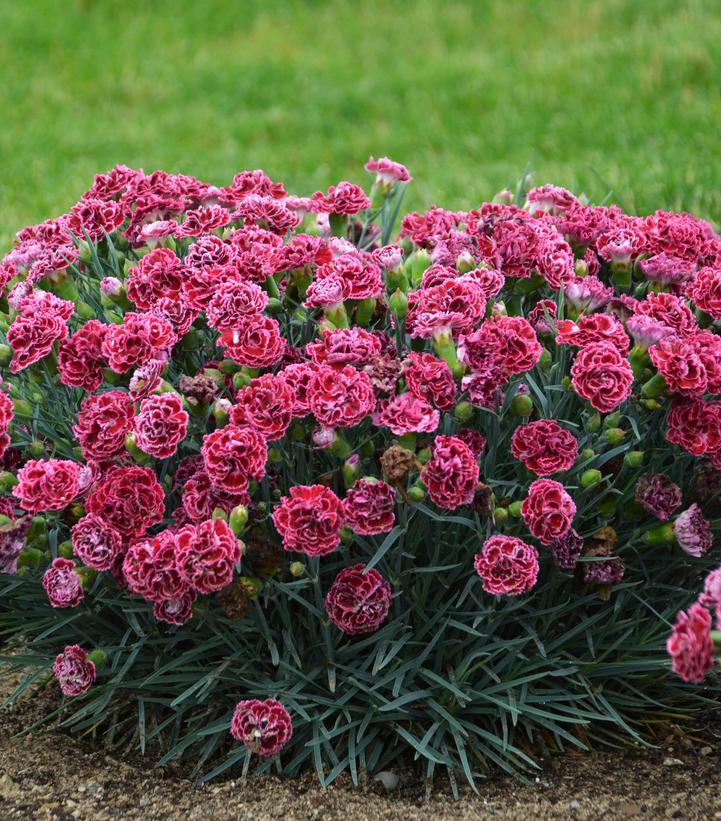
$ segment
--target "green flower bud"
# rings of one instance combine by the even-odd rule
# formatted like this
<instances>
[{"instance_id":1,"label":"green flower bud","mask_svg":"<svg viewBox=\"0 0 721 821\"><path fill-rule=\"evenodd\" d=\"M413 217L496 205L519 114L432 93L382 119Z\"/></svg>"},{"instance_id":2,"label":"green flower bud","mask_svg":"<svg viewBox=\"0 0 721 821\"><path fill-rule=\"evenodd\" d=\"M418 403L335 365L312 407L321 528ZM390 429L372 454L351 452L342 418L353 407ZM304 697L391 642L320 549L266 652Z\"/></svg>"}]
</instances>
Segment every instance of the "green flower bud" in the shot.
<instances>
[{"instance_id":1,"label":"green flower bud","mask_svg":"<svg viewBox=\"0 0 721 821\"><path fill-rule=\"evenodd\" d=\"M267 309L266 309L269 314L273 315L277 315L283 311L283 304L280 299L273 297L268 299Z\"/></svg>"},{"instance_id":2,"label":"green flower bud","mask_svg":"<svg viewBox=\"0 0 721 821\"><path fill-rule=\"evenodd\" d=\"M642 386L641 392L643 397L649 399L654 399L664 394L667 390L667 384L663 376L659 372Z\"/></svg>"},{"instance_id":3,"label":"green flower bud","mask_svg":"<svg viewBox=\"0 0 721 821\"><path fill-rule=\"evenodd\" d=\"M306 569L305 565L299 561L295 561L290 563L289 569L291 574L294 578L298 578L302 577L306 573Z\"/></svg>"},{"instance_id":4,"label":"green flower bud","mask_svg":"<svg viewBox=\"0 0 721 821\"><path fill-rule=\"evenodd\" d=\"M356 455L351 455L344 463L342 467L342 472L345 488L351 487L360 475L360 458Z\"/></svg>"},{"instance_id":5,"label":"green flower bud","mask_svg":"<svg viewBox=\"0 0 721 821\"><path fill-rule=\"evenodd\" d=\"M409 489L408 494L408 498L412 501L418 503L422 502L425 498L425 491L424 487L420 484L415 484Z\"/></svg>"},{"instance_id":6,"label":"green flower bud","mask_svg":"<svg viewBox=\"0 0 721 821\"><path fill-rule=\"evenodd\" d=\"M402 319L406 317L408 312L408 297L402 290L398 289L390 296L389 303L391 311L397 318Z\"/></svg>"},{"instance_id":7,"label":"green flower bud","mask_svg":"<svg viewBox=\"0 0 721 821\"><path fill-rule=\"evenodd\" d=\"M238 585L248 594L250 598L255 598L261 592L263 585L259 579L252 577L244 576L240 576L237 580Z\"/></svg>"},{"instance_id":8,"label":"green flower bud","mask_svg":"<svg viewBox=\"0 0 721 821\"><path fill-rule=\"evenodd\" d=\"M457 403L453 411L455 418L462 422L466 422L470 420L474 413L474 407L469 401L464 400Z\"/></svg>"},{"instance_id":9,"label":"green flower bud","mask_svg":"<svg viewBox=\"0 0 721 821\"><path fill-rule=\"evenodd\" d=\"M283 459L282 453L279 448L273 447L268 449L268 463L276 465L281 463Z\"/></svg>"},{"instance_id":10,"label":"green flower bud","mask_svg":"<svg viewBox=\"0 0 721 821\"><path fill-rule=\"evenodd\" d=\"M623 429L619 428L608 428L605 432L605 437L608 443L612 445L617 445L621 443L624 438L626 433Z\"/></svg>"},{"instance_id":11,"label":"green flower bud","mask_svg":"<svg viewBox=\"0 0 721 821\"><path fill-rule=\"evenodd\" d=\"M221 508L217 507L212 510L211 517L213 520L220 519L227 522L228 518L227 513Z\"/></svg>"},{"instance_id":12,"label":"green flower bud","mask_svg":"<svg viewBox=\"0 0 721 821\"><path fill-rule=\"evenodd\" d=\"M19 555L17 563L18 567L37 568L40 564L43 557L42 551L34 547L26 546Z\"/></svg>"},{"instance_id":13,"label":"green flower bud","mask_svg":"<svg viewBox=\"0 0 721 821\"><path fill-rule=\"evenodd\" d=\"M376 300L373 298L367 298L359 301L356 307L356 313L355 318L357 324L363 327L367 326L371 321L375 312L376 306Z\"/></svg>"},{"instance_id":14,"label":"green flower bud","mask_svg":"<svg viewBox=\"0 0 721 821\"><path fill-rule=\"evenodd\" d=\"M38 458L45 454L45 447L43 443L37 440L33 440L28 446L28 451L33 457Z\"/></svg>"},{"instance_id":15,"label":"green flower bud","mask_svg":"<svg viewBox=\"0 0 721 821\"><path fill-rule=\"evenodd\" d=\"M673 525L672 523L666 523L658 527L649 530L646 534L646 540L648 544L655 545L665 545L672 544L675 540Z\"/></svg>"},{"instance_id":16,"label":"green flower bud","mask_svg":"<svg viewBox=\"0 0 721 821\"><path fill-rule=\"evenodd\" d=\"M11 359L12 355L12 350L10 346L4 343L0 345L0 365L4 366L8 365Z\"/></svg>"},{"instance_id":17,"label":"green flower bud","mask_svg":"<svg viewBox=\"0 0 721 821\"><path fill-rule=\"evenodd\" d=\"M125 445L126 449L136 462L144 465L150 461L150 457L146 454L137 446L134 432L126 434L125 441Z\"/></svg>"},{"instance_id":18,"label":"green flower bud","mask_svg":"<svg viewBox=\"0 0 721 821\"><path fill-rule=\"evenodd\" d=\"M586 426L587 431L592 432L596 432L600 430L601 426L601 418L599 413L595 413L587 419Z\"/></svg>"},{"instance_id":19,"label":"green flower bud","mask_svg":"<svg viewBox=\"0 0 721 821\"><path fill-rule=\"evenodd\" d=\"M517 518L521 518L521 511L522 501L513 501L508 507L508 512L512 517Z\"/></svg>"},{"instance_id":20,"label":"green flower bud","mask_svg":"<svg viewBox=\"0 0 721 821\"><path fill-rule=\"evenodd\" d=\"M493 520L498 524L499 524L507 520L509 515L508 510L502 507L496 507L493 511Z\"/></svg>"},{"instance_id":21,"label":"green flower bud","mask_svg":"<svg viewBox=\"0 0 721 821\"><path fill-rule=\"evenodd\" d=\"M616 411L607 415L603 421L603 426L606 428L616 428L620 425L622 416L620 412Z\"/></svg>"},{"instance_id":22,"label":"green flower bud","mask_svg":"<svg viewBox=\"0 0 721 821\"><path fill-rule=\"evenodd\" d=\"M533 399L527 394L517 394L511 399L510 411L513 416L524 418L528 417L533 413L534 407Z\"/></svg>"},{"instance_id":23,"label":"green flower bud","mask_svg":"<svg viewBox=\"0 0 721 821\"><path fill-rule=\"evenodd\" d=\"M420 284L424 272L432 263L430 255L428 251L424 249L419 249L408 258L406 265L410 275L410 281L413 288L417 288Z\"/></svg>"},{"instance_id":24,"label":"green flower bud","mask_svg":"<svg viewBox=\"0 0 721 821\"><path fill-rule=\"evenodd\" d=\"M645 455L644 451L635 450L627 452L624 457L624 461L627 466L631 468L637 468L643 465Z\"/></svg>"},{"instance_id":25,"label":"green flower bud","mask_svg":"<svg viewBox=\"0 0 721 821\"><path fill-rule=\"evenodd\" d=\"M616 509L618 502L618 497L609 497L600 502L598 506L599 511L601 515L609 517L613 515Z\"/></svg>"},{"instance_id":26,"label":"green flower bud","mask_svg":"<svg viewBox=\"0 0 721 821\"><path fill-rule=\"evenodd\" d=\"M105 665L107 657L105 652L99 649L95 649L88 654L88 659L93 662L93 663L98 670L102 669Z\"/></svg>"},{"instance_id":27,"label":"green flower bud","mask_svg":"<svg viewBox=\"0 0 721 821\"><path fill-rule=\"evenodd\" d=\"M432 451L430 447L426 447L421 449L417 454L418 461L422 464L426 464L432 457Z\"/></svg>"},{"instance_id":28,"label":"green flower bud","mask_svg":"<svg viewBox=\"0 0 721 821\"><path fill-rule=\"evenodd\" d=\"M599 483L603 479L601 472L596 469L588 469L580 476L580 483L583 488L589 488Z\"/></svg>"},{"instance_id":29,"label":"green flower bud","mask_svg":"<svg viewBox=\"0 0 721 821\"><path fill-rule=\"evenodd\" d=\"M4 471L0 473L0 492L7 493L18 483L17 477L9 471Z\"/></svg>"},{"instance_id":30,"label":"green flower bud","mask_svg":"<svg viewBox=\"0 0 721 821\"><path fill-rule=\"evenodd\" d=\"M67 540L58 545L58 555L64 558L68 559L72 559L74 555L72 543L70 540Z\"/></svg>"},{"instance_id":31,"label":"green flower bud","mask_svg":"<svg viewBox=\"0 0 721 821\"><path fill-rule=\"evenodd\" d=\"M231 510L229 522L231 529L236 536L240 536L247 524L248 520L248 510L246 506L242 505L238 505Z\"/></svg>"},{"instance_id":32,"label":"green flower bud","mask_svg":"<svg viewBox=\"0 0 721 821\"><path fill-rule=\"evenodd\" d=\"M223 359L218 365L218 370L221 374L226 375L232 375L240 370L241 366L237 363L230 359Z\"/></svg>"}]
</instances>

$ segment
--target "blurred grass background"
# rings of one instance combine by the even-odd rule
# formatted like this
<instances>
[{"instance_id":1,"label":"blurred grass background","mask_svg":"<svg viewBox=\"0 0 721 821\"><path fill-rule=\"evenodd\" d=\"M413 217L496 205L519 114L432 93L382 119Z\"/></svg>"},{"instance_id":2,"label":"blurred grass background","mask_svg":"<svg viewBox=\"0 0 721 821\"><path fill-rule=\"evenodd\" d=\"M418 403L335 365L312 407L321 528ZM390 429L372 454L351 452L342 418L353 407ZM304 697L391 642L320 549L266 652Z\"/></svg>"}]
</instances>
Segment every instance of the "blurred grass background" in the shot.
<instances>
[{"instance_id":1,"label":"blurred grass background","mask_svg":"<svg viewBox=\"0 0 721 821\"><path fill-rule=\"evenodd\" d=\"M4 248L17 228L67 210L96 174L117 163L189 173L219 184L239 169L261 167L296 193L307 193L342 178L366 182L362 166L369 154L387 154L409 166L416 179L407 203L415 208L434 202L455 208L472 206L518 178L529 162L537 182L552 181L599 200L609 191L624 207L644 213L659 207L684 208L717 220L721 217L721 162L718 155L721 118L721 3L701 0L497 0L367 0L351 3L329 0L234 2L215 0L57 0L0 0L0 242Z\"/></svg>"}]
</instances>

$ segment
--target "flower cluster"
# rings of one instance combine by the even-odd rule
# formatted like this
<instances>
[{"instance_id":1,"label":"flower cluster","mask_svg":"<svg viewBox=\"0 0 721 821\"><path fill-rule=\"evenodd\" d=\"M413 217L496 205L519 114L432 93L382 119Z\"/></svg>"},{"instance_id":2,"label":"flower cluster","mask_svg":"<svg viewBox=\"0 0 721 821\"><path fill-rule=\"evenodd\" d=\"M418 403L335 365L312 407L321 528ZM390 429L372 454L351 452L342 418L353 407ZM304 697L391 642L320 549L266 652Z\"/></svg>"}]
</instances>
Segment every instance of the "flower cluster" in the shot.
<instances>
[{"instance_id":1,"label":"flower cluster","mask_svg":"<svg viewBox=\"0 0 721 821\"><path fill-rule=\"evenodd\" d=\"M721 449L721 238L709 224L685 214L627 215L614 206L592 206L554 185L530 189L512 205L505 194L465 212L434 207L395 220L409 170L386 157L369 159L370 190L345 180L304 198L291 195L262 171L243 171L221 188L187 176L119 167L101 175L67 214L24 229L0 263L0 360L11 376L0 384L0 569L41 582L51 608L80 608L90 624L95 602L125 601L119 615L137 635L165 636L204 625L221 634L232 618L251 616L242 634L268 628L274 637L257 641L282 668L303 654L293 645L279 656L275 640L292 634L298 614L314 618L313 641L298 640L297 648L323 643L329 683L352 656L353 641L370 660L362 682L402 648L395 629L431 640L420 615L438 591L449 597L437 617L455 625L474 606L488 614L510 596L548 602L582 595L608 598L645 551L693 565L714 549ZM293 727L288 707L270 697L278 671L262 679L254 656L235 678L247 685L257 673L259 698L239 701L230 731L250 752L272 757L291 741ZM719 571L708 577L701 599L679 617L668 645L675 671L687 681L700 681L712 664L711 614L721 614ZM68 645L55 662L55 674L65 695L80 696L106 675L79 645ZM568 588L558 597L537 592L548 577ZM280 597L299 609L292 616L276 614Z\"/></svg>"}]
</instances>

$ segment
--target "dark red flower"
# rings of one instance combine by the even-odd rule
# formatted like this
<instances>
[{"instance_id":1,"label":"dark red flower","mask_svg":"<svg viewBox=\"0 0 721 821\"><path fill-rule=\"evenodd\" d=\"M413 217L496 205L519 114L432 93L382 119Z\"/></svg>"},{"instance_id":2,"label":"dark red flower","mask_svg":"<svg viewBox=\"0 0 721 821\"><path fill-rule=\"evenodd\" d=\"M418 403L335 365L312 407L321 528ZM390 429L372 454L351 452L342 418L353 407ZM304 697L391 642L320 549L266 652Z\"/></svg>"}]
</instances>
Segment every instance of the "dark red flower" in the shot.
<instances>
[{"instance_id":1,"label":"dark red flower","mask_svg":"<svg viewBox=\"0 0 721 821\"><path fill-rule=\"evenodd\" d=\"M387 617L391 601L391 586L375 568L366 569L366 565L360 563L344 569L337 575L325 598L325 608L330 619L340 631L348 635L360 635L375 632Z\"/></svg>"}]
</instances>

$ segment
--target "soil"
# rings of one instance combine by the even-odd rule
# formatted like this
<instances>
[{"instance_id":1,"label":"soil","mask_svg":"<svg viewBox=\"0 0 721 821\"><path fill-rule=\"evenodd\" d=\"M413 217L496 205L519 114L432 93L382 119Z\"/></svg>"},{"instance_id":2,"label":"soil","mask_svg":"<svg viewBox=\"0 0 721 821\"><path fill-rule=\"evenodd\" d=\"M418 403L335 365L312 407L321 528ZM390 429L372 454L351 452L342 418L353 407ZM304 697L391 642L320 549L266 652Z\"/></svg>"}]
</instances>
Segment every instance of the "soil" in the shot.
<instances>
[{"instance_id":1,"label":"soil","mask_svg":"<svg viewBox=\"0 0 721 821\"><path fill-rule=\"evenodd\" d=\"M410 772L400 772L397 786L389 792L378 779L363 788L354 788L348 779L322 791L311 773L295 781L266 776L222 781L200 786L167 770L153 768L151 759L119 759L93 744L49 728L27 736L14 737L47 707L42 696L24 699L0 713L0 820L28 819L109 821L113 819L270 819L340 821L392 819L396 821L494 818L503 819L578 819L627 818L721 819L721 719L711 715L695 737L671 729L657 749L634 748L547 759L531 784L506 777L492 778L480 785L478 796L466 788L457 802L441 787L426 801L423 784ZM5 679L0 679L0 695L10 691Z\"/></svg>"}]
</instances>

